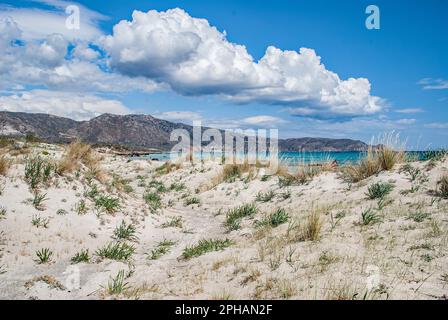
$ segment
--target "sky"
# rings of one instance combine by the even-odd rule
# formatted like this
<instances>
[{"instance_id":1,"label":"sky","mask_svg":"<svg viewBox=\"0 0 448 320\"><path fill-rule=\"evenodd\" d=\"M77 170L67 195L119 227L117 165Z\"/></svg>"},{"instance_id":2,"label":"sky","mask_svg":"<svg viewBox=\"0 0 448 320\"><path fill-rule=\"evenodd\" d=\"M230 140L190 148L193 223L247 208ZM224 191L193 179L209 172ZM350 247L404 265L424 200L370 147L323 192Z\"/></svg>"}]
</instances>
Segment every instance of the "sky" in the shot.
<instances>
[{"instance_id":1,"label":"sky","mask_svg":"<svg viewBox=\"0 0 448 320\"><path fill-rule=\"evenodd\" d=\"M368 143L373 137L392 131L399 133L409 149L422 149L448 147L448 19L448 0L416 1L309 0L245 1L171 1L85 1L71 2L59 0L24 1L3 1L0 6L0 110L49 113L84 121L106 112L119 114L144 113L168 120L190 124L197 119L208 126L230 129L278 128L281 138L313 136L318 137L360 139ZM378 8L379 29L368 29L365 22L372 13L365 11L370 4ZM79 25L75 14L79 11Z\"/></svg>"}]
</instances>

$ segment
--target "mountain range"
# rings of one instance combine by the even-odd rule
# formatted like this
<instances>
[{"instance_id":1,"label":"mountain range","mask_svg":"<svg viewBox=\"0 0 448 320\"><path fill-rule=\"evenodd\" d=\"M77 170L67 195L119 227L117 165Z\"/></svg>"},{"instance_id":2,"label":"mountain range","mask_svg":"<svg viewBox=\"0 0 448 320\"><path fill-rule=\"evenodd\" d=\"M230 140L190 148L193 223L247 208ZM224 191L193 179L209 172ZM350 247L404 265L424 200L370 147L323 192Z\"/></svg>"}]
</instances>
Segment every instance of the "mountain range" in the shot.
<instances>
[{"instance_id":1,"label":"mountain range","mask_svg":"<svg viewBox=\"0 0 448 320\"><path fill-rule=\"evenodd\" d=\"M153 117L149 115L122 115L104 114L86 121L76 121L71 119L48 114L0 111L0 136L16 137L28 135L32 135L44 141L52 143L66 143L78 138L88 143L99 145L115 145L124 146L135 149L156 149L162 151L169 151L175 143L170 141L170 134L175 129L186 129L190 134L193 130L192 126L180 123L175 123ZM364 151L368 148L367 144L359 140L302 137L302 138L279 139L279 151Z\"/></svg>"}]
</instances>

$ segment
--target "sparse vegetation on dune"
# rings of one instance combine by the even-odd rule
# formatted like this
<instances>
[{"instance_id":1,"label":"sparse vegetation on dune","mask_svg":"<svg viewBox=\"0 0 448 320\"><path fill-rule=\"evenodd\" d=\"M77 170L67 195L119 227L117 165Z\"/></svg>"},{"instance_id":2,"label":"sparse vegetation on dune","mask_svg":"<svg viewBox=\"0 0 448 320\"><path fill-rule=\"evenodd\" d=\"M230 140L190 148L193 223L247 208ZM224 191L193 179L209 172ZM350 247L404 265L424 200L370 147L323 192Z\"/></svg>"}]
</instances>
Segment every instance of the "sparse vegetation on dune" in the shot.
<instances>
[{"instance_id":1,"label":"sparse vegetation on dune","mask_svg":"<svg viewBox=\"0 0 448 320\"><path fill-rule=\"evenodd\" d=\"M0 223L6 226L0 233L0 273L3 279L0 288L10 296L45 298L53 288L50 279L29 290L15 291L15 278L36 279L35 272L47 270L62 280L65 268L79 268L90 276L80 283L81 290L59 290L56 297L67 298L121 299L208 298L311 299L315 298L348 299L412 298L440 298L447 283L446 260L448 177L444 157L431 156L432 168L418 159L403 161L392 147L387 153L381 146L367 154L363 168L356 164L356 179L372 178L355 184L351 178L348 184L335 173L338 169L329 164L298 164L299 169L281 163L278 172L264 170L258 165L230 165L208 162L184 165L178 172L172 163L157 171L161 162L142 159L133 161L101 149L103 155L102 165L110 178L106 183L94 180L81 155L94 151L80 144L71 152L80 166L59 176L55 170L57 161L64 152L62 146L29 143L29 154L18 157L9 169L7 177L0 176ZM380 284L369 292L364 288L369 265L378 266L382 275ZM402 277L404 268L411 277L423 273L434 276L417 284L389 281ZM220 181L214 188L203 191L202 186L212 181ZM125 195L126 186L134 191ZM68 146L62 158L68 157Z\"/></svg>"},{"instance_id":2,"label":"sparse vegetation on dune","mask_svg":"<svg viewBox=\"0 0 448 320\"><path fill-rule=\"evenodd\" d=\"M42 184L46 185L49 181L54 170L54 165L47 160L46 160L38 156L36 157L27 158L25 164L25 181L27 182L31 189L35 190Z\"/></svg>"},{"instance_id":3,"label":"sparse vegetation on dune","mask_svg":"<svg viewBox=\"0 0 448 320\"><path fill-rule=\"evenodd\" d=\"M173 246L177 243L176 242L169 240L162 240L164 241L158 243L155 249L152 250L150 256L148 257L152 260L156 260L160 258L162 256L168 253L172 246Z\"/></svg>"},{"instance_id":4,"label":"sparse vegetation on dune","mask_svg":"<svg viewBox=\"0 0 448 320\"><path fill-rule=\"evenodd\" d=\"M404 143L400 141L399 135L392 132L388 134L385 134L378 139L378 147L369 147L366 155L356 164L343 166L342 172L345 179L351 182L358 182L376 174L382 171L390 171L396 164L401 163L406 159L406 155L404 151Z\"/></svg>"},{"instance_id":5,"label":"sparse vegetation on dune","mask_svg":"<svg viewBox=\"0 0 448 320\"><path fill-rule=\"evenodd\" d=\"M0 176L5 176L7 173L10 167L11 163L9 159L7 158L5 154L4 155L0 149Z\"/></svg>"},{"instance_id":6,"label":"sparse vegetation on dune","mask_svg":"<svg viewBox=\"0 0 448 320\"><path fill-rule=\"evenodd\" d=\"M448 199L448 175L445 175L441 177L437 183L437 194L441 197L447 199Z\"/></svg>"},{"instance_id":7,"label":"sparse vegetation on dune","mask_svg":"<svg viewBox=\"0 0 448 320\"><path fill-rule=\"evenodd\" d=\"M126 242L112 242L101 248L96 251L96 255L102 258L105 258L113 260L122 261L126 261L131 257L135 250L135 247L127 244Z\"/></svg>"},{"instance_id":8,"label":"sparse vegetation on dune","mask_svg":"<svg viewBox=\"0 0 448 320\"><path fill-rule=\"evenodd\" d=\"M246 217L249 217L255 215L258 211L258 207L254 204L246 204L232 209L231 209L227 212L226 217L225 225L229 231L237 230L240 228L241 220Z\"/></svg>"},{"instance_id":9,"label":"sparse vegetation on dune","mask_svg":"<svg viewBox=\"0 0 448 320\"><path fill-rule=\"evenodd\" d=\"M136 227L132 224L128 224L123 220L120 225L115 228L114 233L114 238L118 240L124 240L135 241L139 239L136 235Z\"/></svg>"},{"instance_id":10,"label":"sparse vegetation on dune","mask_svg":"<svg viewBox=\"0 0 448 320\"><path fill-rule=\"evenodd\" d=\"M83 263L87 263L89 262L91 258L89 254L89 250L88 249L86 250L81 250L81 251L76 253L71 259L71 262L74 264Z\"/></svg>"},{"instance_id":11,"label":"sparse vegetation on dune","mask_svg":"<svg viewBox=\"0 0 448 320\"><path fill-rule=\"evenodd\" d=\"M371 185L368 188L367 196L371 199L378 199L383 198L390 193L393 189L393 185L389 183L378 182Z\"/></svg>"},{"instance_id":12,"label":"sparse vegetation on dune","mask_svg":"<svg viewBox=\"0 0 448 320\"><path fill-rule=\"evenodd\" d=\"M104 182L105 180L105 174L102 169L100 165L100 156L95 153L91 146L82 142L77 140L66 147L64 155L57 165L57 169L58 174L63 175L67 173L71 173L75 171L80 170L82 165L86 166L87 172L90 176L95 178L99 181Z\"/></svg>"},{"instance_id":13,"label":"sparse vegetation on dune","mask_svg":"<svg viewBox=\"0 0 448 320\"><path fill-rule=\"evenodd\" d=\"M215 240L201 240L197 245L191 246L186 247L183 251L182 258L186 260L203 255L203 254L214 251L220 251L232 245L233 243L230 239L221 240L217 239Z\"/></svg>"}]
</instances>

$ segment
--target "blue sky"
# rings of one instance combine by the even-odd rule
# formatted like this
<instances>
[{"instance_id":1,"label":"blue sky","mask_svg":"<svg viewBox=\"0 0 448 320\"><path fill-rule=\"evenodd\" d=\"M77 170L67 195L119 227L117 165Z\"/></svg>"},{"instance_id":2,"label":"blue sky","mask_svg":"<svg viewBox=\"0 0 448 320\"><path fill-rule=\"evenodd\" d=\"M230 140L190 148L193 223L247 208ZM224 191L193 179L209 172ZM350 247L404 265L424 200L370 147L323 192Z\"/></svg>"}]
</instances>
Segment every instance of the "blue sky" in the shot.
<instances>
[{"instance_id":1,"label":"blue sky","mask_svg":"<svg viewBox=\"0 0 448 320\"><path fill-rule=\"evenodd\" d=\"M448 80L447 1L256 1L115 1L106 4L102 1L78 1L82 28L75 34L64 31L65 9L71 2L48 0L44 1L4 1L0 9L0 18L11 17L22 32L23 44L7 50L22 50L21 54L11 52L24 76L4 75L7 84L0 82L0 108L15 111L46 112L78 118L87 118L102 112L127 113L132 112L147 113L174 121L190 122L200 118L205 124L222 127L278 127L281 137L321 136L354 138L369 141L371 137L395 129L407 141L410 149L448 146ZM186 14L169 14L169 19L207 19L209 27L216 27L218 35L209 30L183 30L182 24L166 34L163 11L180 7ZM132 21L133 10L145 12L156 10L154 21L143 15L143 21L119 35L112 29L122 20ZM378 31L365 28L366 8L370 3L379 7L381 27ZM141 28L150 27L144 24L160 23L157 28L163 31L160 36L146 41L141 36ZM244 45L245 49L240 58L240 49L231 46L229 55L220 59L219 53L230 44ZM63 56L57 54L63 40L69 49ZM300 61L293 74L289 74L288 66L295 61ZM51 33L62 33L64 38L47 38ZM153 53L158 48L166 53L163 57ZM209 62L208 71L197 69ZM314 61L320 55L323 66ZM268 55L266 51L271 46L276 48ZM302 53L299 48L313 49ZM131 58L123 58L129 50ZM209 42L217 45L210 48ZM59 107L52 105L57 100Z\"/></svg>"}]
</instances>

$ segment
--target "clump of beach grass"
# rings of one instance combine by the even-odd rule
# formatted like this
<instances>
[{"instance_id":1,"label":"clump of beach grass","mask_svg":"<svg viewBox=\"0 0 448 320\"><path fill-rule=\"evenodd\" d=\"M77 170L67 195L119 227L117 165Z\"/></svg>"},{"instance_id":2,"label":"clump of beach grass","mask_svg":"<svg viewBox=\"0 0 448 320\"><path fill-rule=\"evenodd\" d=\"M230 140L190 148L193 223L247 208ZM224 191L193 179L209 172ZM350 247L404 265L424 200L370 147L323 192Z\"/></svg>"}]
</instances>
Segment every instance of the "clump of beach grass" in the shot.
<instances>
[{"instance_id":1,"label":"clump of beach grass","mask_svg":"<svg viewBox=\"0 0 448 320\"><path fill-rule=\"evenodd\" d=\"M118 272L118 273L115 277L111 277L108 283L107 288L107 293L111 295L117 295L121 294L126 290L128 286L128 282L125 282L126 278L126 275L124 270L122 270Z\"/></svg>"},{"instance_id":2,"label":"clump of beach grass","mask_svg":"<svg viewBox=\"0 0 448 320\"><path fill-rule=\"evenodd\" d=\"M197 257L209 252L216 251L221 251L233 244L232 240L227 239L223 240L217 239L210 240L203 240L199 241L197 245L191 246L187 246L183 251L181 258L186 260Z\"/></svg>"},{"instance_id":3,"label":"clump of beach grass","mask_svg":"<svg viewBox=\"0 0 448 320\"><path fill-rule=\"evenodd\" d=\"M390 193L393 189L393 185L389 183L379 182L373 184L368 187L368 191L366 195L372 200L375 199L379 199L383 198Z\"/></svg>"},{"instance_id":4,"label":"clump of beach grass","mask_svg":"<svg viewBox=\"0 0 448 320\"><path fill-rule=\"evenodd\" d=\"M392 170L395 165L405 161L406 157L405 151L405 143L400 140L399 134L392 132L383 135L378 138L378 144L374 147L370 144L366 155L357 164L347 165L342 170L344 177L351 182L358 182L376 174L382 171L387 171ZM376 140L372 139L372 144Z\"/></svg>"},{"instance_id":5,"label":"clump of beach grass","mask_svg":"<svg viewBox=\"0 0 448 320\"><path fill-rule=\"evenodd\" d=\"M50 262L52 257L53 253L49 248L43 248L37 251L36 250L36 255L38 259L39 260L37 260L39 264L45 264Z\"/></svg>"},{"instance_id":6,"label":"clump of beach grass","mask_svg":"<svg viewBox=\"0 0 448 320\"><path fill-rule=\"evenodd\" d=\"M66 149L62 159L61 159L57 165L57 169L58 174L62 175L76 171L80 169L82 164L86 167L90 176L95 177L98 181L105 182L105 175L100 165L100 157L93 151L91 146L80 141L81 140L76 140L66 147Z\"/></svg>"},{"instance_id":7,"label":"clump of beach grass","mask_svg":"<svg viewBox=\"0 0 448 320\"><path fill-rule=\"evenodd\" d=\"M99 195L101 196L96 197L94 203L95 201L95 204L96 208L106 211L107 213L112 214L118 211L121 207L119 199L112 196L104 195Z\"/></svg>"},{"instance_id":8,"label":"clump of beach grass","mask_svg":"<svg viewBox=\"0 0 448 320\"><path fill-rule=\"evenodd\" d=\"M41 157L37 156L38 157L27 158L25 164L25 181L29 184L30 188L34 190L38 188L40 184L46 184L48 183L52 173L54 171L54 167L51 163L46 160L42 159Z\"/></svg>"},{"instance_id":9,"label":"clump of beach grass","mask_svg":"<svg viewBox=\"0 0 448 320\"><path fill-rule=\"evenodd\" d=\"M79 252L78 252L71 258L71 262L74 264L83 263L88 263L90 260L89 250L88 249L84 249Z\"/></svg>"},{"instance_id":10,"label":"clump of beach grass","mask_svg":"<svg viewBox=\"0 0 448 320\"><path fill-rule=\"evenodd\" d=\"M227 212L226 217L225 225L229 231L238 230L240 227L241 220L246 217L249 217L255 215L258 211L258 209L256 205L251 203L252 204L245 204L241 206L231 209Z\"/></svg>"},{"instance_id":11,"label":"clump of beach grass","mask_svg":"<svg viewBox=\"0 0 448 320\"><path fill-rule=\"evenodd\" d=\"M437 183L437 192L436 190L437 195L443 198L448 199L448 175L445 175L441 177Z\"/></svg>"},{"instance_id":12,"label":"clump of beach grass","mask_svg":"<svg viewBox=\"0 0 448 320\"><path fill-rule=\"evenodd\" d=\"M123 220L120 225L116 227L114 231L114 235L113 235L116 240L124 240L135 241L139 239L136 235L136 227L131 223L128 224Z\"/></svg>"},{"instance_id":13,"label":"clump of beach grass","mask_svg":"<svg viewBox=\"0 0 448 320\"><path fill-rule=\"evenodd\" d=\"M275 197L275 193L271 190L272 191L265 192L261 192L257 193L256 197L256 201L259 202L269 202Z\"/></svg>"},{"instance_id":14,"label":"clump of beach grass","mask_svg":"<svg viewBox=\"0 0 448 320\"><path fill-rule=\"evenodd\" d=\"M96 251L96 255L102 258L105 258L118 261L126 261L131 257L135 250L135 247L129 245L125 242L112 242L101 248Z\"/></svg>"},{"instance_id":15,"label":"clump of beach grass","mask_svg":"<svg viewBox=\"0 0 448 320\"><path fill-rule=\"evenodd\" d=\"M150 256L148 257L152 260L156 260L160 258L162 256L168 253L172 246L173 246L177 243L176 242L169 240L163 240L157 244L156 248L152 250Z\"/></svg>"},{"instance_id":16,"label":"clump of beach grass","mask_svg":"<svg viewBox=\"0 0 448 320\"><path fill-rule=\"evenodd\" d=\"M270 226L274 228L278 226L287 222L289 222L288 221L290 217L286 210L282 208L279 208L267 216L262 220L255 224L259 227L266 226Z\"/></svg>"},{"instance_id":17,"label":"clump of beach grass","mask_svg":"<svg viewBox=\"0 0 448 320\"><path fill-rule=\"evenodd\" d=\"M10 168L11 164L10 160L0 151L0 176L6 176L6 175Z\"/></svg>"},{"instance_id":18,"label":"clump of beach grass","mask_svg":"<svg viewBox=\"0 0 448 320\"><path fill-rule=\"evenodd\" d=\"M176 217L171 217L169 221L162 224L161 227L164 228L182 228L183 226L183 221L182 217L178 216Z\"/></svg>"},{"instance_id":19,"label":"clump of beach grass","mask_svg":"<svg viewBox=\"0 0 448 320\"><path fill-rule=\"evenodd\" d=\"M312 208L311 212L310 212L305 220L304 224L302 224L300 229L301 233L300 240L305 241L316 241L320 239L323 225L323 221L321 217L321 212L319 208Z\"/></svg>"},{"instance_id":20,"label":"clump of beach grass","mask_svg":"<svg viewBox=\"0 0 448 320\"><path fill-rule=\"evenodd\" d=\"M370 208L365 210L364 210L361 215L361 224L365 226L374 224L378 223L382 221L382 217L377 214L372 208Z\"/></svg>"},{"instance_id":21,"label":"clump of beach grass","mask_svg":"<svg viewBox=\"0 0 448 320\"><path fill-rule=\"evenodd\" d=\"M151 211L155 211L162 207L161 198L157 193L153 192L148 192L143 195L144 200L151 210Z\"/></svg>"},{"instance_id":22,"label":"clump of beach grass","mask_svg":"<svg viewBox=\"0 0 448 320\"><path fill-rule=\"evenodd\" d=\"M186 207L187 206L188 206L196 204L200 204L201 202L199 198L195 197L189 197L187 198L186 198L184 203Z\"/></svg>"}]
</instances>

